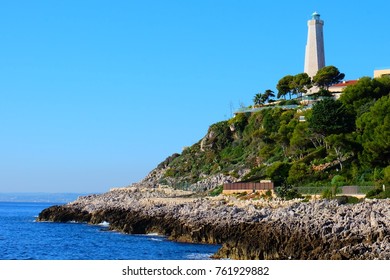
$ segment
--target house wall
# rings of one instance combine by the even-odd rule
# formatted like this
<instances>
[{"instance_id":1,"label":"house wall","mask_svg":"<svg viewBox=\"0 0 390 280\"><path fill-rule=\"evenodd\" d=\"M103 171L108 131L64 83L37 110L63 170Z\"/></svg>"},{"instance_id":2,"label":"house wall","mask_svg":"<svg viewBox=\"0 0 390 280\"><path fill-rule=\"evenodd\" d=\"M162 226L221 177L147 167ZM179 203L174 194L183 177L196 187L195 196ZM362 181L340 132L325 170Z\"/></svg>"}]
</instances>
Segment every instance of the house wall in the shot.
<instances>
[{"instance_id":1,"label":"house wall","mask_svg":"<svg viewBox=\"0 0 390 280\"><path fill-rule=\"evenodd\" d=\"M381 70L374 70L374 78L378 78L384 76L388 76L386 75L390 76L390 69L383 69Z\"/></svg>"}]
</instances>

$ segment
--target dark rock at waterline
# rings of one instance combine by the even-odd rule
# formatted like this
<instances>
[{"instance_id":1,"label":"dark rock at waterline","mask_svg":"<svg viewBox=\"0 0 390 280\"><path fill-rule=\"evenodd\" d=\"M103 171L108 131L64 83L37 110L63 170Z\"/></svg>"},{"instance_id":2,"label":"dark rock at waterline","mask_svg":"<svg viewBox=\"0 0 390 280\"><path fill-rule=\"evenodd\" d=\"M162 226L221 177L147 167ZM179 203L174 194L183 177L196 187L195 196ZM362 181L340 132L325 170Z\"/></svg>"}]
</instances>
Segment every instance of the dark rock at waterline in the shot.
<instances>
[{"instance_id":1,"label":"dark rock at waterline","mask_svg":"<svg viewBox=\"0 0 390 280\"><path fill-rule=\"evenodd\" d=\"M80 211L79 209L75 209L70 207L62 206L52 206L48 208L43 210L39 215L37 220L40 221L63 222L68 222L72 221L79 222L89 222L91 218L91 214L86 211Z\"/></svg>"},{"instance_id":2,"label":"dark rock at waterline","mask_svg":"<svg viewBox=\"0 0 390 280\"><path fill-rule=\"evenodd\" d=\"M215 254L215 258L248 259L390 259L390 200L368 201L356 205L342 204L336 201L314 201L310 203L274 201L238 201L231 197L223 197L211 199L182 199L179 193L168 190L161 192L156 190L128 189L110 192L102 195L83 197L67 205L51 207L42 211L38 219L42 221L64 222L69 221L86 222L97 224L105 221L110 223L110 229L133 234L154 232L166 235L173 240L187 242L222 244L222 248Z\"/></svg>"}]
</instances>

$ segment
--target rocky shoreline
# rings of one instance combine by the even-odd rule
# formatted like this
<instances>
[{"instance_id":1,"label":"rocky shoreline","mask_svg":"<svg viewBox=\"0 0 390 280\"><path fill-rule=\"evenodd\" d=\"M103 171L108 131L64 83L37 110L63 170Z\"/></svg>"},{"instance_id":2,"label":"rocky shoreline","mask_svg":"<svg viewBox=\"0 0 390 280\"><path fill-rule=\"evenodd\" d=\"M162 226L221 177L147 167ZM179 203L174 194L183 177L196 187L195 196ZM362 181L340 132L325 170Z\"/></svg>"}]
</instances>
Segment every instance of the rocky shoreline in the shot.
<instances>
[{"instance_id":1,"label":"rocky shoreline","mask_svg":"<svg viewBox=\"0 0 390 280\"><path fill-rule=\"evenodd\" d=\"M72 221L96 224L109 222L109 229L131 234L157 233L165 235L174 241L215 244L222 244L221 249L213 256L217 258L244 259L294 259L298 260L311 259L390 259L390 200L369 200L353 205L346 204L342 205L336 201L319 200L310 202L273 200L240 200L232 196L204 197L196 197L193 193L165 188L144 188L136 186L112 190L104 194L80 197L75 201L65 205L47 208L39 214L38 221L67 222Z\"/></svg>"}]
</instances>

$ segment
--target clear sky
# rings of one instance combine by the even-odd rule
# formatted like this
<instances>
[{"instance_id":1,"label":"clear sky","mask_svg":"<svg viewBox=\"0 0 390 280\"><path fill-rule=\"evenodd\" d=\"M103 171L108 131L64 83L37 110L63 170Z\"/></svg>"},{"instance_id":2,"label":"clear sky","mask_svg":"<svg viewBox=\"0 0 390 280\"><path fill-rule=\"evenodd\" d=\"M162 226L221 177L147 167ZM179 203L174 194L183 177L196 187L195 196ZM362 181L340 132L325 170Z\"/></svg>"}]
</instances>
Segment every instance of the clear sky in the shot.
<instances>
[{"instance_id":1,"label":"clear sky","mask_svg":"<svg viewBox=\"0 0 390 280\"><path fill-rule=\"evenodd\" d=\"M141 179L169 155L197 142L205 135L210 124L227 119L242 104L251 106L254 95L267 89L275 90L275 85L282 76L303 72L308 19L315 10L325 22L324 31L326 65L334 65L350 79L373 75L374 68L390 68L389 1L328 1L192 0L81 0L0 0L0 192L103 192L112 187L126 186Z\"/></svg>"}]
</instances>

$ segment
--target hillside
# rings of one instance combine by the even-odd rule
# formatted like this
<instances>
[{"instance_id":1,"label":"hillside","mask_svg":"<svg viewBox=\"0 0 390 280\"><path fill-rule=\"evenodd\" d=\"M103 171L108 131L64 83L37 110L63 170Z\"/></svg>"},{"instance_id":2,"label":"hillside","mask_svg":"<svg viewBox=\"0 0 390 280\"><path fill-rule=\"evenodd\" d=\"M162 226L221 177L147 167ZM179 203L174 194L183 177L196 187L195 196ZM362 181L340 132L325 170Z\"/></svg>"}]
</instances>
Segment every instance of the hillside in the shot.
<instances>
[{"instance_id":1,"label":"hillside","mask_svg":"<svg viewBox=\"0 0 390 280\"><path fill-rule=\"evenodd\" d=\"M293 109L269 108L253 113L241 113L230 119L211 125L203 139L186 149L180 154L174 154L161 163L140 183L152 185L162 184L172 186L179 189L189 189L201 192L210 190L226 182L239 181L257 181L263 179L270 179L278 186L308 186L363 185L370 186L390 183L390 77L375 79L363 77L358 83L347 87L339 100L326 97L314 104L313 109L301 108ZM300 116L304 116L306 121L300 121Z\"/></svg>"}]
</instances>

